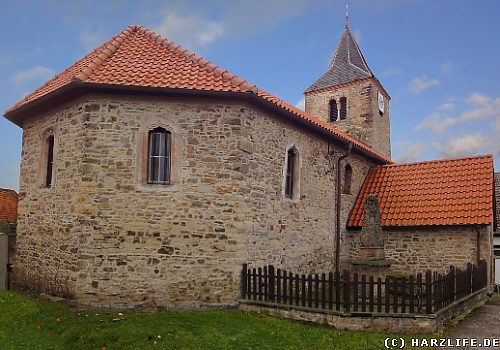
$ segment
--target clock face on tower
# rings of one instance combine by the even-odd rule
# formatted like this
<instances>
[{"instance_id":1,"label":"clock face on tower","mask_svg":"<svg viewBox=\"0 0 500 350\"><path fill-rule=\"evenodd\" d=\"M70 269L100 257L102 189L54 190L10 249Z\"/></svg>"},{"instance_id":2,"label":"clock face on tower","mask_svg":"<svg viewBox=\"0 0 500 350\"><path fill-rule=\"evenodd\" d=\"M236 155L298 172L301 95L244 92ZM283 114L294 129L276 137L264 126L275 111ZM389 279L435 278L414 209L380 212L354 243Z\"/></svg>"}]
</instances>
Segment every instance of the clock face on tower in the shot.
<instances>
[{"instance_id":1,"label":"clock face on tower","mask_svg":"<svg viewBox=\"0 0 500 350\"><path fill-rule=\"evenodd\" d=\"M382 114L384 113L385 101L383 94L379 91L378 92L378 108L380 113Z\"/></svg>"}]
</instances>

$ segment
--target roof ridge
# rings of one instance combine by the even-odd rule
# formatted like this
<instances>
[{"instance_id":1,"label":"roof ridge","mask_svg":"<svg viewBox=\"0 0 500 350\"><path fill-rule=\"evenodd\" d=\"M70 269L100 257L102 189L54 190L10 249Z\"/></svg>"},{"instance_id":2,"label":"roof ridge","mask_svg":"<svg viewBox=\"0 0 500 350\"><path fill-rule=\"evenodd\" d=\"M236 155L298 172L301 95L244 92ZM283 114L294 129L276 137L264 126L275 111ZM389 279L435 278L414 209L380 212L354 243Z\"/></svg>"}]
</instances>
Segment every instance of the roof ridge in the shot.
<instances>
[{"instance_id":1,"label":"roof ridge","mask_svg":"<svg viewBox=\"0 0 500 350\"><path fill-rule=\"evenodd\" d=\"M97 51L101 51L89 64L73 77L74 80L84 81L90 77L96 70L99 67L110 57L114 54L126 39L133 33L139 30L140 26L133 25L126 28L121 32L113 37L102 45L90 53L96 53ZM88 57L89 54L84 57Z\"/></svg>"},{"instance_id":2,"label":"roof ridge","mask_svg":"<svg viewBox=\"0 0 500 350\"><path fill-rule=\"evenodd\" d=\"M482 159L491 158L494 156L491 154L483 154L481 155L470 156L460 157L447 158L441 159L429 160L417 162L402 163L392 164L381 165L378 167L387 167L406 166L418 165L420 164L435 163L444 162L457 161L469 159L477 159L484 158Z\"/></svg>"},{"instance_id":3,"label":"roof ridge","mask_svg":"<svg viewBox=\"0 0 500 350\"><path fill-rule=\"evenodd\" d=\"M223 80L230 81L232 86L246 89L256 93L257 91L257 87L243 79L228 71L223 69L202 57L197 55L168 39L163 37L151 30L141 26L137 28L144 34L158 43L162 44L167 48L174 51L189 61L213 73L217 76L221 76Z\"/></svg>"}]
</instances>

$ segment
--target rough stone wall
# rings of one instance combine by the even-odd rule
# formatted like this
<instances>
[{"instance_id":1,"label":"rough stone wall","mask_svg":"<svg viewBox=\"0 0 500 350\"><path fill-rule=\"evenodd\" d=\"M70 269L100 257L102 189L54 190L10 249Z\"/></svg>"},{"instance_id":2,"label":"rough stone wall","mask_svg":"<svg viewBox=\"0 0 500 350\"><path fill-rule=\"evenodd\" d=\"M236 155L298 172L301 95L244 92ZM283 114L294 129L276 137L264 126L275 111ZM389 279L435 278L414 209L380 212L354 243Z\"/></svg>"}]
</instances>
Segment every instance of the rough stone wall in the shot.
<instances>
[{"instance_id":1,"label":"rough stone wall","mask_svg":"<svg viewBox=\"0 0 500 350\"><path fill-rule=\"evenodd\" d=\"M385 111L383 115L379 115L378 106L377 93L378 89L373 80L369 79L344 85L331 90L315 92L309 93L305 95L305 107L306 111L328 123L329 121L329 102L335 98L340 111L340 97L347 97L347 118L344 120L339 120L331 122L334 126L350 135L360 141L370 146L375 150L389 157L391 153L390 144L390 124L389 99L385 97Z\"/></svg>"},{"instance_id":2,"label":"rough stone wall","mask_svg":"<svg viewBox=\"0 0 500 350\"><path fill-rule=\"evenodd\" d=\"M390 272L413 273L424 272L429 269L433 271L448 272L451 265L463 269L470 263L477 264L477 231L480 231L480 258L486 260L490 270L492 261L491 248L492 231L490 226L445 226L441 227L407 228L384 228L385 238L385 252L387 260L391 263ZM356 258L359 245L360 231L356 230L347 232L351 249L350 258Z\"/></svg>"},{"instance_id":3,"label":"rough stone wall","mask_svg":"<svg viewBox=\"0 0 500 350\"><path fill-rule=\"evenodd\" d=\"M21 159L19 200L15 259L13 260L12 287L19 289L26 289L69 297L74 293L77 278L80 231L79 219L70 208L74 205L80 186L79 174L84 145L84 135L81 127L83 123L84 106L76 102L36 116L25 122L23 128L23 147ZM43 151L47 136L51 134L55 136L54 154L57 159L54 165L54 174L53 185L50 189L43 186L45 168Z\"/></svg>"},{"instance_id":4,"label":"rough stone wall","mask_svg":"<svg viewBox=\"0 0 500 350\"><path fill-rule=\"evenodd\" d=\"M334 261L335 171L332 167L341 151L335 147L333 157L326 157L328 141L294 126L290 122L242 103L212 100L178 99L91 95L79 100L74 104L40 116L25 124L21 173L21 199L19 209L17 276L19 281L44 284L43 291L53 294L70 294L82 302L104 305L124 306L151 303L161 307L234 304L238 300L241 264L247 262L261 265L269 263L296 270L331 269ZM172 132L172 157L173 183L168 186L144 184L142 175L144 171L144 141L149 129L162 125ZM283 196L283 175L286 150L292 144L298 148L300 160L300 198L288 199ZM56 135L54 185L51 189L41 187L39 159L47 129ZM354 153L347 159L353 169L352 194L342 196L350 207L371 164ZM39 278L30 273L34 265L39 269ZM62 291L55 291L56 285L63 285ZM343 223L349 209L344 208Z\"/></svg>"},{"instance_id":5,"label":"rough stone wall","mask_svg":"<svg viewBox=\"0 0 500 350\"><path fill-rule=\"evenodd\" d=\"M285 121L241 104L201 100L178 102L163 100L119 99L96 99L87 101L91 111L85 126L93 132L87 136L82 189L79 194L82 204L89 203L87 207L89 219L82 224L85 240L80 258L79 298L100 303L138 303L150 300L159 305L233 304L239 296L239 277L242 263L248 262L260 265L270 263L289 268L309 270L331 268L333 262L334 202L335 184L332 178L331 162L341 153L337 152L331 160L324 157L328 149L328 141L318 139L317 135L302 131ZM149 125L162 125L173 132L175 158L172 167L179 169L178 182L163 188L138 183L140 134ZM287 147L293 145L298 149L300 162L300 198L291 200L283 197L284 164ZM362 158L353 156L353 193L357 193L368 169Z\"/></svg>"},{"instance_id":6,"label":"rough stone wall","mask_svg":"<svg viewBox=\"0 0 500 350\"><path fill-rule=\"evenodd\" d=\"M335 255L335 224L336 210L335 206L337 159L345 150L330 143L331 156L327 157L329 149L328 141L294 126L287 121L267 116L265 112L255 110L245 122L253 152L245 155L251 165L248 175L246 204L252 209L248 218L247 237L248 261L257 265L273 264L280 268L291 269L298 272L328 271L334 269ZM342 194L342 222L345 223L348 213L372 163L353 153L341 164L343 170L348 163L353 169L351 194ZM285 198L283 192L283 183L286 154L287 149L294 145L298 150L300 162L300 199Z\"/></svg>"}]
</instances>

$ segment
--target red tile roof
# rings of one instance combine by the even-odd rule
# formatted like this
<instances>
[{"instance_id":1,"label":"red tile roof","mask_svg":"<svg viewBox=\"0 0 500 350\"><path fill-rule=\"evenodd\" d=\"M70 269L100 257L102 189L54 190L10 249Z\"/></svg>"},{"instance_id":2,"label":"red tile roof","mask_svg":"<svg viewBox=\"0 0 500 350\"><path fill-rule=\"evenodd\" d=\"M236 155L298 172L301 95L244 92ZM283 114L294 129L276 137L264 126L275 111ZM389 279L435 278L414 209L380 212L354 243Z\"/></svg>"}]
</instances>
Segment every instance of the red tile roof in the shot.
<instances>
[{"instance_id":1,"label":"red tile roof","mask_svg":"<svg viewBox=\"0 0 500 350\"><path fill-rule=\"evenodd\" d=\"M362 226L364 204L369 193L378 195L383 226L465 225L472 224L490 224L493 220L493 159L491 155L481 156L404 164L379 166L371 170L366 179L355 203L347 223L347 227L354 228Z\"/></svg>"},{"instance_id":2,"label":"red tile roof","mask_svg":"<svg viewBox=\"0 0 500 350\"><path fill-rule=\"evenodd\" d=\"M16 192L12 190L4 189L0 189L0 222L4 222L15 223L17 220L17 212L18 196Z\"/></svg>"},{"instance_id":3,"label":"red tile roof","mask_svg":"<svg viewBox=\"0 0 500 350\"><path fill-rule=\"evenodd\" d=\"M65 87L70 87L72 83L79 83L81 87L90 84L136 87L146 87L231 92L253 94L286 112L293 117L309 123L346 142L352 142L356 148L387 163L391 163L390 159L328 124L243 80L179 46L155 33L141 26L130 26L53 78L17 103L5 112L5 117L13 121L10 115L21 107L27 106L43 97L47 97Z\"/></svg>"}]
</instances>

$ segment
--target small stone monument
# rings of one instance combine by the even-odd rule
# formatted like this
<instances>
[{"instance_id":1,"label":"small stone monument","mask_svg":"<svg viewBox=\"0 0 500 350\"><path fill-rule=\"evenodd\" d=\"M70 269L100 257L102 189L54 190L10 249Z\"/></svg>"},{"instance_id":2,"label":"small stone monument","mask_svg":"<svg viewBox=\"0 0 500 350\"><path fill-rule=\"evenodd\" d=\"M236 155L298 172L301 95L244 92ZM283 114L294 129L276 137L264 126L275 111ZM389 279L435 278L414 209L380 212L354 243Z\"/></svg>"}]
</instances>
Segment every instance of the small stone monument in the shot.
<instances>
[{"instance_id":1,"label":"small stone monument","mask_svg":"<svg viewBox=\"0 0 500 350\"><path fill-rule=\"evenodd\" d=\"M371 194L367 196L364 208L363 226L361 230L360 245L358 253L356 258L352 260L353 270L356 272L383 278L390 264L385 258L384 243L384 233L382 229L381 220L378 197L379 196Z\"/></svg>"}]
</instances>

